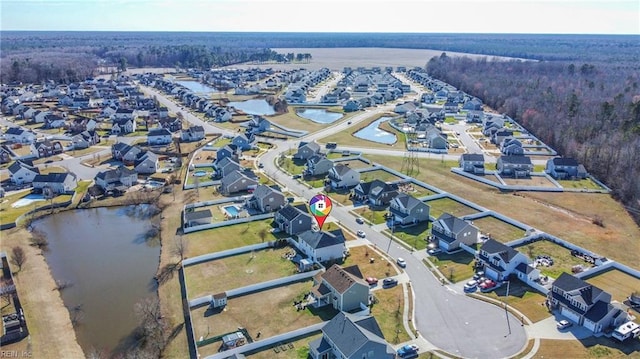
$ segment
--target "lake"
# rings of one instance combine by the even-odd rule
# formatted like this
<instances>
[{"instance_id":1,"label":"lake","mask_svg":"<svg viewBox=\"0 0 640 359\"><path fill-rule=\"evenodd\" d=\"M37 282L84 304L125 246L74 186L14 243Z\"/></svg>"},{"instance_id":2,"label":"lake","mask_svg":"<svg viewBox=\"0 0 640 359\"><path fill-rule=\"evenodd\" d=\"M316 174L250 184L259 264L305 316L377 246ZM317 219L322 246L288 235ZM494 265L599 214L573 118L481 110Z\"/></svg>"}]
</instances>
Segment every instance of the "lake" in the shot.
<instances>
[{"instance_id":1,"label":"lake","mask_svg":"<svg viewBox=\"0 0 640 359\"><path fill-rule=\"evenodd\" d=\"M310 120L317 123L328 124L332 123L338 120L343 117L343 114L334 112L327 111L324 109L306 108L308 109L299 110L295 113L299 116Z\"/></svg>"},{"instance_id":2,"label":"lake","mask_svg":"<svg viewBox=\"0 0 640 359\"><path fill-rule=\"evenodd\" d=\"M197 94L204 94L209 93L220 92L215 88L207 85L197 81L183 80L178 80L180 81L175 81L175 83L183 86L188 89Z\"/></svg>"},{"instance_id":3,"label":"lake","mask_svg":"<svg viewBox=\"0 0 640 359\"><path fill-rule=\"evenodd\" d=\"M86 353L93 348L113 350L120 344L124 343L137 324L133 309L136 302L148 297L156 295L156 286L154 278L158 267L160 252L159 240L145 240L145 234L150 227L151 221L142 214L147 205L112 208L99 208L68 211L45 217L33 223L34 228L45 233L49 243L49 250L44 253L50 269L55 280L68 282L72 284L60 292L66 308L78 307L82 309L76 335L79 343Z\"/></svg>"},{"instance_id":4,"label":"lake","mask_svg":"<svg viewBox=\"0 0 640 359\"><path fill-rule=\"evenodd\" d=\"M379 128L380 123L387 121L391 119L391 117L381 117L381 118L373 122L367 126L356 132L353 135L358 138L375 142L386 144L394 144L397 140L396 135L387 131L383 130Z\"/></svg>"},{"instance_id":5,"label":"lake","mask_svg":"<svg viewBox=\"0 0 640 359\"><path fill-rule=\"evenodd\" d=\"M275 110L266 100L262 99L253 99L244 101L229 102L227 105L235 108L242 111L247 114L264 116L267 115L271 115L275 114Z\"/></svg>"}]
</instances>

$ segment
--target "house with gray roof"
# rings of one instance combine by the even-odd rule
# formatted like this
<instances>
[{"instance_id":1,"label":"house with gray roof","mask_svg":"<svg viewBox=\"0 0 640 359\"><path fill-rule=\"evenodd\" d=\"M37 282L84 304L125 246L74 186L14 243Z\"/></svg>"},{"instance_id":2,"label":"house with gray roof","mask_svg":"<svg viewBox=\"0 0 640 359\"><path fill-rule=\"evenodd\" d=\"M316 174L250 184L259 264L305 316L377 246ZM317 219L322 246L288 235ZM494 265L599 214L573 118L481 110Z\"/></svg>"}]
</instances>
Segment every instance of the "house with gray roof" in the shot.
<instances>
[{"instance_id":1,"label":"house with gray roof","mask_svg":"<svg viewBox=\"0 0 640 359\"><path fill-rule=\"evenodd\" d=\"M302 252L311 260L315 262L325 262L338 259L343 259L346 251L345 237L342 230L338 229L330 232L308 230L297 235L297 247Z\"/></svg>"},{"instance_id":2,"label":"house with gray roof","mask_svg":"<svg viewBox=\"0 0 640 359\"><path fill-rule=\"evenodd\" d=\"M300 141L297 151L293 156L294 159L302 159L306 160L312 156L318 154L320 151L320 146L315 142L303 142L305 141L301 142Z\"/></svg>"},{"instance_id":3,"label":"house with gray roof","mask_svg":"<svg viewBox=\"0 0 640 359\"><path fill-rule=\"evenodd\" d=\"M216 151L216 162L220 162L223 158L228 157L237 162L239 162L239 158L241 153L241 151L236 145L232 144L227 144L221 148Z\"/></svg>"},{"instance_id":4,"label":"house with gray roof","mask_svg":"<svg viewBox=\"0 0 640 359\"><path fill-rule=\"evenodd\" d=\"M401 193L392 199L389 205L391 214L393 215L393 225L400 225L404 226L417 224L429 220L429 215L430 207L425 203L406 193Z\"/></svg>"},{"instance_id":5,"label":"house with gray roof","mask_svg":"<svg viewBox=\"0 0 640 359\"><path fill-rule=\"evenodd\" d=\"M275 225L282 231L290 235L296 235L305 231L311 230L314 220L307 210L306 205L302 205L294 206L290 204L287 204L275 213L274 220Z\"/></svg>"},{"instance_id":6,"label":"house with gray roof","mask_svg":"<svg viewBox=\"0 0 640 359\"><path fill-rule=\"evenodd\" d=\"M473 153L466 153L462 154L459 160L459 166L463 171L471 173L478 175L484 175L485 172L484 161L485 163L483 154Z\"/></svg>"},{"instance_id":7,"label":"house with gray roof","mask_svg":"<svg viewBox=\"0 0 640 359\"><path fill-rule=\"evenodd\" d=\"M254 209L262 213L273 212L278 210L284 206L285 202L285 195L278 189L261 184L256 187L251 196L246 202L246 207Z\"/></svg>"},{"instance_id":8,"label":"house with gray roof","mask_svg":"<svg viewBox=\"0 0 640 359\"><path fill-rule=\"evenodd\" d=\"M314 278L314 286L311 291L311 295L315 300L312 305L317 308L330 305L335 309L342 311L358 311L366 308L369 302L369 284L364 280L361 272L357 265L343 268L335 263L323 273L318 273Z\"/></svg>"},{"instance_id":9,"label":"house with gray roof","mask_svg":"<svg viewBox=\"0 0 640 359\"><path fill-rule=\"evenodd\" d=\"M52 193L61 194L73 192L77 186L77 178L75 174L67 172L53 172L44 175L40 174L36 175L32 183L34 190L42 192L44 188L48 188Z\"/></svg>"},{"instance_id":10,"label":"house with gray roof","mask_svg":"<svg viewBox=\"0 0 640 359\"><path fill-rule=\"evenodd\" d=\"M359 182L352 190L352 198L356 201L364 202L373 207L381 207L388 206L392 199L398 195L399 188L397 184L387 183L379 179L375 179L368 182Z\"/></svg>"},{"instance_id":11,"label":"house with gray roof","mask_svg":"<svg viewBox=\"0 0 640 359\"><path fill-rule=\"evenodd\" d=\"M256 188L258 184L258 179L252 171L248 170L236 170L227 175L221 179L219 189L219 193L226 195L239 192L246 191L252 188Z\"/></svg>"},{"instance_id":12,"label":"house with gray roof","mask_svg":"<svg viewBox=\"0 0 640 359\"><path fill-rule=\"evenodd\" d=\"M253 142L255 138L253 135L238 134L232 139L231 143L236 146L242 151L249 150L253 148L254 147Z\"/></svg>"},{"instance_id":13,"label":"house with gray roof","mask_svg":"<svg viewBox=\"0 0 640 359\"><path fill-rule=\"evenodd\" d=\"M487 277L495 281L502 281L507 279L510 274L514 273L516 267L523 263L527 265L529 261L525 255L518 251L504 244L493 239L489 239L483 243L478 252L478 259L482 264Z\"/></svg>"},{"instance_id":14,"label":"house with gray roof","mask_svg":"<svg viewBox=\"0 0 640 359\"><path fill-rule=\"evenodd\" d=\"M151 174L156 173L159 169L159 160L158 156L154 153L150 151L144 151L139 154L134 162L134 170L139 174Z\"/></svg>"},{"instance_id":15,"label":"house with gray roof","mask_svg":"<svg viewBox=\"0 0 640 359\"><path fill-rule=\"evenodd\" d=\"M578 161L573 158L563 157L556 157L547 161L546 166L545 172L547 173L555 179L565 180L566 179L583 179L587 177L587 172L583 165L579 164Z\"/></svg>"},{"instance_id":16,"label":"house with gray roof","mask_svg":"<svg viewBox=\"0 0 640 359\"><path fill-rule=\"evenodd\" d=\"M467 221L447 213L443 213L437 220L433 222L432 229L432 233L438 242L439 248L448 252L460 248L460 244L471 246L477 242L479 229Z\"/></svg>"},{"instance_id":17,"label":"house with gray roof","mask_svg":"<svg viewBox=\"0 0 640 359\"><path fill-rule=\"evenodd\" d=\"M571 321L595 333L600 333L605 331L610 328L614 328L627 321L627 315L620 309L611 304L612 296L607 292L585 281L570 274L564 272L552 283L552 287L548 294L548 300L552 309L559 311L559 313Z\"/></svg>"},{"instance_id":18,"label":"house with gray roof","mask_svg":"<svg viewBox=\"0 0 640 359\"><path fill-rule=\"evenodd\" d=\"M330 184L333 189L341 189L350 188L356 186L360 181L360 173L346 165L340 163L331 168L328 173L327 178Z\"/></svg>"},{"instance_id":19,"label":"house with gray roof","mask_svg":"<svg viewBox=\"0 0 640 359\"><path fill-rule=\"evenodd\" d=\"M187 129L181 131L181 140L185 142L192 142L199 141L205 138L205 131L203 127L201 126L191 126Z\"/></svg>"},{"instance_id":20,"label":"house with gray roof","mask_svg":"<svg viewBox=\"0 0 640 359\"><path fill-rule=\"evenodd\" d=\"M114 169L109 169L98 173L95 178L95 183L106 192L116 190L123 192L127 190L130 187L137 183L137 173L123 166L121 166Z\"/></svg>"},{"instance_id":21,"label":"house with gray roof","mask_svg":"<svg viewBox=\"0 0 640 359\"><path fill-rule=\"evenodd\" d=\"M508 156L504 155L499 157L496 164L496 168L499 174L503 176L510 176L518 178L529 177L533 169L533 164L528 156Z\"/></svg>"},{"instance_id":22,"label":"house with gray roof","mask_svg":"<svg viewBox=\"0 0 640 359\"><path fill-rule=\"evenodd\" d=\"M307 175L314 176L326 175L334 165L333 161L327 158L325 154L319 153L314 155L313 155L307 159L305 174Z\"/></svg>"},{"instance_id":23,"label":"house with gray roof","mask_svg":"<svg viewBox=\"0 0 640 359\"><path fill-rule=\"evenodd\" d=\"M36 134L30 130L26 130L20 127L9 127L3 135L4 139L16 143L29 144L34 142L36 139Z\"/></svg>"},{"instance_id":24,"label":"house with gray roof","mask_svg":"<svg viewBox=\"0 0 640 359\"><path fill-rule=\"evenodd\" d=\"M114 159L122 161L125 165L132 165L135 161L138 156L143 150L137 146L132 146L122 142L118 142L113 144L111 148L112 156Z\"/></svg>"},{"instance_id":25,"label":"house with gray roof","mask_svg":"<svg viewBox=\"0 0 640 359\"><path fill-rule=\"evenodd\" d=\"M375 318L371 316L358 316L344 312L340 312L326 324L322 329L322 337L312 341L309 344L309 354L312 359L324 359L333 358L356 359L368 358L383 359L391 359L396 358L396 353L391 345L387 343L381 330Z\"/></svg>"},{"instance_id":26,"label":"house with gray roof","mask_svg":"<svg viewBox=\"0 0 640 359\"><path fill-rule=\"evenodd\" d=\"M148 131L147 136L147 144L151 146L156 145L166 145L172 143L172 134L168 129L159 127L157 128L153 128Z\"/></svg>"},{"instance_id":27,"label":"house with gray roof","mask_svg":"<svg viewBox=\"0 0 640 359\"><path fill-rule=\"evenodd\" d=\"M502 154L510 156L519 156L524 155L524 149L521 141L513 137L507 137L500 143L500 150Z\"/></svg>"},{"instance_id":28,"label":"house with gray roof","mask_svg":"<svg viewBox=\"0 0 640 359\"><path fill-rule=\"evenodd\" d=\"M215 174L216 173L215 177L220 178L226 176L232 172L241 170L240 164L229 157L225 157L221 160L214 163Z\"/></svg>"},{"instance_id":29,"label":"house with gray roof","mask_svg":"<svg viewBox=\"0 0 640 359\"><path fill-rule=\"evenodd\" d=\"M202 210L193 210L184 212L184 221L185 227L192 227L194 226L210 224L213 216L210 209L206 209Z\"/></svg>"},{"instance_id":30,"label":"house with gray roof","mask_svg":"<svg viewBox=\"0 0 640 359\"><path fill-rule=\"evenodd\" d=\"M33 165L30 161L17 160L8 167L11 182L17 185L21 185L27 183L32 183L36 176L40 174L39 169Z\"/></svg>"}]
</instances>

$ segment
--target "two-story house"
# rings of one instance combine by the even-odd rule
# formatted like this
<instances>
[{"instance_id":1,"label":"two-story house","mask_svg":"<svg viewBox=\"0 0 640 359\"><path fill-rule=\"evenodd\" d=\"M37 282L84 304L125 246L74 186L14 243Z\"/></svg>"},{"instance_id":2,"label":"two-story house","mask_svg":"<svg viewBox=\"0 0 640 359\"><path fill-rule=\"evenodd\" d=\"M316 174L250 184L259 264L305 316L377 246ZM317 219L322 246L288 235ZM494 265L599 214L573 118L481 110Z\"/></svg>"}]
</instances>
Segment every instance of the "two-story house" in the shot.
<instances>
[{"instance_id":1,"label":"two-story house","mask_svg":"<svg viewBox=\"0 0 640 359\"><path fill-rule=\"evenodd\" d=\"M327 174L331 168L333 168L334 164L331 160L327 158L324 154L319 153L314 155L313 155L307 159L305 174L312 176L318 176Z\"/></svg>"},{"instance_id":2,"label":"two-story house","mask_svg":"<svg viewBox=\"0 0 640 359\"><path fill-rule=\"evenodd\" d=\"M306 160L312 156L318 154L320 151L320 146L315 142L300 142L297 151L293 156L294 159L301 159Z\"/></svg>"},{"instance_id":3,"label":"two-story house","mask_svg":"<svg viewBox=\"0 0 640 359\"><path fill-rule=\"evenodd\" d=\"M600 333L609 328L614 328L626 321L626 313L620 309L611 304L612 295L585 281L570 274L563 272L552 284L551 291L548 292L548 300L551 308L559 311L564 316L573 322L595 333Z\"/></svg>"},{"instance_id":4,"label":"two-story house","mask_svg":"<svg viewBox=\"0 0 640 359\"><path fill-rule=\"evenodd\" d=\"M153 128L148 131L147 136L147 143L149 146L160 145L166 145L172 143L172 134L168 129L164 128Z\"/></svg>"},{"instance_id":5,"label":"two-story house","mask_svg":"<svg viewBox=\"0 0 640 359\"><path fill-rule=\"evenodd\" d=\"M483 154L471 153L462 154L459 160L459 167L463 169L463 171L472 173L478 175L484 175L485 171L484 162L484 158Z\"/></svg>"},{"instance_id":6,"label":"two-story house","mask_svg":"<svg viewBox=\"0 0 640 359\"><path fill-rule=\"evenodd\" d=\"M517 139L513 137L507 137L501 142L500 146L500 150L502 154L509 156L520 156L524 155L524 149L522 143Z\"/></svg>"},{"instance_id":7,"label":"two-story house","mask_svg":"<svg viewBox=\"0 0 640 359\"><path fill-rule=\"evenodd\" d=\"M399 188L397 184L390 184L378 179L367 182L360 182L352 189L352 199L360 202L364 202L373 207L383 207L388 206L392 199L396 197L399 193L398 190Z\"/></svg>"},{"instance_id":8,"label":"two-story house","mask_svg":"<svg viewBox=\"0 0 640 359\"><path fill-rule=\"evenodd\" d=\"M430 207L425 203L406 193L401 193L392 199L389 205L390 212L393 217L393 225L399 225L404 226L417 224L429 220L429 215Z\"/></svg>"},{"instance_id":9,"label":"two-story house","mask_svg":"<svg viewBox=\"0 0 640 359\"><path fill-rule=\"evenodd\" d=\"M496 168L499 174L503 176L512 176L518 178L529 177L533 169L533 165L529 157L525 156L503 156L505 155L499 157L496 164Z\"/></svg>"},{"instance_id":10,"label":"two-story house","mask_svg":"<svg viewBox=\"0 0 640 359\"><path fill-rule=\"evenodd\" d=\"M22 128L18 127L9 127L3 135L4 139L11 142L15 143L28 144L33 143L36 139L36 135L34 132L26 130Z\"/></svg>"},{"instance_id":11,"label":"two-story house","mask_svg":"<svg viewBox=\"0 0 640 359\"><path fill-rule=\"evenodd\" d=\"M214 163L215 177L217 178L221 178L231 173L232 172L241 170L240 164L229 157L225 157L221 160Z\"/></svg>"},{"instance_id":12,"label":"two-story house","mask_svg":"<svg viewBox=\"0 0 640 359\"><path fill-rule=\"evenodd\" d=\"M221 179L219 188L219 192L226 195L239 192L246 191L252 188L256 188L258 184L258 179L252 171L248 170L240 171L241 170L236 170L225 176Z\"/></svg>"},{"instance_id":13,"label":"two-story house","mask_svg":"<svg viewBox=\"0 0 640 359\"><path fill-rule=\"evenodd\" d=\"M72 137L73 148L77 150L81 149L85 149L90 147L100 142L100 137L95 130L87 130L77 134Z\"/></svg>"},{"instance_id":14,"label":"two-story house","mask_svg":"<svg viewBox=\"0 0 640 359\"><path fill-rule=\"evenodd\" d=\"M61 194L73 192L77 185L77 178L75 174L67 172L62 172L58 173L53 172L43 175L42 174L36 175L32 183L34 190L41 192L46 188L50 190L52 194Z\"/></svg>"},{"instance_id":15,"label":"two-story house","mask_svg":"<svg viewBox=\"0 0 640 359\"><path fill-rule=\"evenodd\" d=\"M311 295L315 300L312 305L317 308L330 305L335 309L342 311L349 311L367 308L369 301L369 285L364 279L359 267L355 265L343 268L335 263L323 273L317 274L314 278L314 286L311 290Z\"/></svg>"},{"instance_id":16,"label":"two-story house","mask_svg":"<svg viewBox=\"0 0 640 359\"><path fill-rule=\"evenodd\" d=\"M159 160L158 156L154 153L150 151L146 151L139 153L134 162L134 171L139 174L151 174L156 173L159 169Z\"/></svg>"},{"instance_id":17,"label":"two-story house","mask_svg":"<svg viewBox=\"0 0 640 359\"><path fill-rule=\"evenodd\" d=\"M31 144L30 149L31 147L31 153L39 158L50 157L62 153L64 150L61 141L53 141L46 139L41 141L37 141Z\"/></svg>"},{"instance_id":18,"label":"two-story house","mask_svg":"<svg viewBox=\"0 0 640 359\"><path fill-rule=\"evenodd\" d=\"M190 126L187 130L182 130L181 135L181 140L187 142L192 142L199 141L205 138L205 132L203 127L201 126Z\"/></svg>"},{"instance_id":19,"label":"two-story house","mask_svg":"<svg viewBox=\"0 0 640 359\"><path fill-rule=\"evenodd\" d=\"M246 200L246 206L262 213L264 213L276 211L283 207L285 203L285 196L281 191L275 188L264 185L258 185L253 192L252 196Z\"/></svg>"},{"instance_id":20,"label":"two-story house","mask_svg":"<svg viewBox=\"0 0 640 359\"><path fill-rule=\"evenodd\" d=\"M478 228L466 221L448 213L443 213L437 220L433 222L432 229L432 233L438 242L439 248L445 251L449 252L460 248L460 244L470 246L476 243L478 239Z\"/></svg>"},{"instance_id":21,"label":"two-story house","mask_svg":"<svg viewBox=\"0 0 640 359\"><path fill-rule=\"evenodd\" d=\"M125 118L119 119L115 118L112 123L111 134L117 136L135 132L137 127L136 121L129 119Z\"/></svg>"},{"instance_id":22,"label":"two-story house","mask_svg":"<svg viewBox=\"0 0 640 359\"><path fill-rule=\"evenodd\" d=\"M568 179L583 179L587 177L587 173L583 165L579 164L574 158L560 157L547 160L545 172L555 179L565 180Z\"/></svg>"},{"instance_id":23,"label":"two-story house","mask_svg":"<svg viewBox=\"0 0 640 359\"><path fill-rule=\"evenodd\" d=\"M238 134L240 135L236 135L232 140L231 143L240 149L241 151L250 150L254 147L253 142L255 138L252 134L248 136L244 134Z\"/></svg>"},{"instance_id":24,"label":"two-story house","mask_svg":"<svg viewBox=\"0 0 640 359\"><path fill-rule=\"evenodd\" d=\"M106 192L115 190L117 191L124 192L130 187L137 183L137 173L123 166L121 166L114 169L109 169L98 173L95 178L95 183Z\"/></svg>"},{"instance_id":25,"label":"two-story house","mask_svg":"<svg viewBox=\"0 0 640 359\"><path fill-rule=\"evenodd\" d=\"M344 235L340 229L329 232L308 230L297 235L298 242L297 243L298 250L304 253L308 258L314 262L325 262L338 259L343 259L347 248L346 247Z\"/></svg>"},{"instance_id":26,"label":"two-story house","mask_svg":"<svg viewBox=\"0 0 640 359\"><path fill-rule=\"evenodd\" d=\"M17 185L20 185L28 183L32 183L35 177L40 174L39 169L33 165L30 161L17 160L8 167L11 182Z\"/></svg>"},{"instance_id":27,"label":"two-story house","mask_svg":"<svg viewBox=\"0 0 640 359\"><path fill-rule=\"evenodd\" d=\"M231 144L227 144L221 148L216 151L216 162L221 161L223 158L228 157L237 162L239 162L239 159L241 151L236 145Z\"/></svg>"},{"instance_id":28,"label":"two-story house","mask_svg":"<svg viewBox=\"0 0 640 359\"><path fill-rule=\"evenodd\" d=\"M528 265L529 260L524 254L504 244L493 239L489 239L483 243L478 252L478 258L484 267L485 275L489 278L495 281L503 281L507 279L509 275L513 273L518 265L523 264Z\"/></svg>"},{"instance_id":29,"label":"two-story house","mask_svg":"<svg viewBox=\"0 0 640 359\"><path fill-rule=\"evenodd\" d=\"M289 203L275 213L274 220L277 227L282 231L290 235L296 235L305 231L311 230L314 222L313 217L308 212L306 205L300 205L294 206Z\"/></svg>"},{"instance_id":30,"label":"two-story house","mask_svg":"<svg viewBox=\"0 0 640 359\"><path fill-rule=\"evenodd\" d=\"M346 165L339 163L341 164L334 165L329 171L327 176L327 180L333 189L345 189L353 187L360 183L360 173Z\"/></svg>"},{"instance_id":31,"label":"two-story house","mask_svg":"<svg viewBox=\"0 0 640 359\"><path fill-rule=\"evenodd\" d=\"M396 352L385 339L381 329L376 320L373 316L358 316L344 312L340 312L335 316L326 324L322 327L322 337L312 341L309 344L309 354L312 359L328 359L332 358L351 359L392 359L396 358Z\"/></svg>"},{"instance_id":32,"label":"two-story house","mask_svg":"<svg viewBox=\"0 0 640 359\"><path fill-rule=\"evenodd\" d=\"M136 146L132 146L122 142L118 142L113 144L111 148L112 157L116 160L122 161L125 165L131 165L134 163L138 156L142 151L142 149Z\"/></svg>"}]
</instances>

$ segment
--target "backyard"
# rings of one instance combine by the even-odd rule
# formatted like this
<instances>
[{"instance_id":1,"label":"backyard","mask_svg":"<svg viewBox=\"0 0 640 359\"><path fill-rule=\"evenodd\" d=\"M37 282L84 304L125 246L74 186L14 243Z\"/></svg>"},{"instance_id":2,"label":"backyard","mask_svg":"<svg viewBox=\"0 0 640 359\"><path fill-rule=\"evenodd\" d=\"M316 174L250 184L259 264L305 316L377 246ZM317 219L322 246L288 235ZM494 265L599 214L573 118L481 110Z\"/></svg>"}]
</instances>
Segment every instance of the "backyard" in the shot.
<instances>
[{"instance_id":1,"label":"backyard","mask_svg":"<svg viewBox=\"0 0 640 359\"><path fill-rule=\"evenodd\" d=\"M417 224L405 227L398 226L394 226L392 230L388 229L384 229L382 233L388 236L392 234L399 239L408 245L408 246L417 250L421 250L426 248L427 244L426 238L430 233L430 229L429 222L425 221Z\"/></svg>"},{"instance_id":2,"label":"backyard","mask_svg":"<svg viewBox=\"0 0 640 359\"><path fill-rule=\"evenodd\" d=\"M572 274L572 267L576 265L581 265L588 269L591 265L580 258L571 255L571 251L568 249L552 242L544 240L540 240L520 247L514 248L523 253L533 260L539 255L545 255L550 256L553 261L553 265L547 267L545 266L539 266L536 268L540 270L541 275L549 276L556 279L562 272Z\"/></svg>"},{"instance_id":3,"label":"backyard","mask_svg":"<svg viewBox=\"0 0 640 359\"><path fill-rule=\"evenodd\" d=\"M403 179L387 171L383 170L375 170L371 171L360 172L360 177L361 181L368 182L376 179L380 180L384 182L391 182Z\"/></svg>"},{"instance_id":4,"label":"backyard","mask_svg":"<svg viewBox=\"0 0 640 359\"><path fill-rule=\"evenodd\" d=\"M483 233L491 238L503 243L505 243L525 236L525 231L518 227L514 226L495 217L491 216L486 216L484 217L473 220L473 224Z\"/></svg>"},{"instance_id":5,"label":"backyard","mask_svg":"<svg viewBox=\"0 0 640 359\"><path fill-rule=\"evenodd\" d=\"M514 178L502 177L503 181L508 185L513 186L529 186L542 187L557 188L547 177L543 176L531 176L527 178Z\"/></svg>"},{"instance_id":6,"label":"backyard","mask_svg":"<svg viewBox=\"0 0 640 359\"><path fill-rule=\"evenodd\" d=\"M600 272L594 276L586 278L586 281L599 288L611 294L613 299L622 303L626 300L629 295L635 292L640 292L640 279L639 279L621 271L616 269L611 269L604 272Z\"/></svg>"},{"instance_id":7,"label":"backyard","mask_svg":"<svg viewBox=\"0 0 640 359\"><path fill-rule=\"evenodd\" d=\"M430 206L430 215L437 218L444 213L448 213L457 217L464 217L462 216L478 213L478 211L472 208L454 200L450 198L442 198L424 202Z\"/></svg>"}]
</instances>

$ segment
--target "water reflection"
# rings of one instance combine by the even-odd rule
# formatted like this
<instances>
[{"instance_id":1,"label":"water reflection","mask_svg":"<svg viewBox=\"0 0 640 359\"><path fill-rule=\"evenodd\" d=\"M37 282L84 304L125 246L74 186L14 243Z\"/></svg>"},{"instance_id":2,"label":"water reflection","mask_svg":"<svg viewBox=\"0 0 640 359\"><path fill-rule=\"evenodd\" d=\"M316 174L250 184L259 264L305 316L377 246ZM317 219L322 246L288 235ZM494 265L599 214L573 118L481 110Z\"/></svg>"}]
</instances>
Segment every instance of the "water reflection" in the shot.
<instances>
[{"instance_id":1,"label":"water reflection","mask_svg":"<svg viewBox=\"0 0 640 359\"><path fill-rule=\"evenodd\" d=\"M386 144L394 144L397 140L396 135L387 131L380 129L379 126L382 122L387 121L392 118L388 117L381 117L381 118L373 122L367 126L360 130L354 133L355 137L375 142Z\"/></svg>"}]
</instances>

